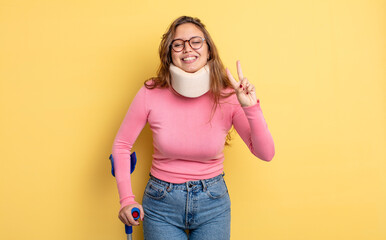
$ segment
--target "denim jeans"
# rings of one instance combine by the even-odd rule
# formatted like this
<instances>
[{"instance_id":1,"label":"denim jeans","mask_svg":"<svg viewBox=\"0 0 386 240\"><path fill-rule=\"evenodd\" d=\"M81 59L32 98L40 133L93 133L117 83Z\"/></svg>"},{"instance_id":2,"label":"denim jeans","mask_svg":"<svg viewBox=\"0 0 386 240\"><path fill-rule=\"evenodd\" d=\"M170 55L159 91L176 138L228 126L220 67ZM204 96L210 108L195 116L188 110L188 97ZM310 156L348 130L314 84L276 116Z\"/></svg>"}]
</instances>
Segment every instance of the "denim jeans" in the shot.
<instances>
[{"instance_id":1,"label":"denim jeans","mask_svg":"<svg viewBox=\"0 0 386 240\"><path fill-rule=\"evenodd\" d=\"M151 176L145 189L142 204L144 209L145 215L143 223L144 239L147 240L230 240L230 220L231 216L230 205L230 200L227 187L222 174L213 178L204 180L191 181L180 184L169 183ZM188 234L184 231L188 229Z\"/></svg>"}]
</instances>

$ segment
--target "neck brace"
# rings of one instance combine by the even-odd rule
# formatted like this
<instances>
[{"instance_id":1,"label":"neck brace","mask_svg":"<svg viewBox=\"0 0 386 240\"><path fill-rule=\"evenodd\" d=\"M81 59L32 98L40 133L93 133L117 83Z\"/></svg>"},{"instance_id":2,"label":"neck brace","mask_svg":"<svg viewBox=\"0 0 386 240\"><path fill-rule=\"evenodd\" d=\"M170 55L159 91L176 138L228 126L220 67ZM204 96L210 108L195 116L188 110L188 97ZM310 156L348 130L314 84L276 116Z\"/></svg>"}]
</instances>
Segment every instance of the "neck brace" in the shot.
<instances>
[{"instance_id":1,"label":"neck brace","mask_svg":"<svg viewBox=\"0 0 386 240\"><path fill-rule=\"evenodd\" d=\"M171 63L169 68L171 75L171 85L175 91L183 96L191 98L195 98L201 96L210 90L210 80L209 67L210 66L206 65L199 70L193 73L189 73L184 71L176 66Z\"/></svg>"}]
</instances>

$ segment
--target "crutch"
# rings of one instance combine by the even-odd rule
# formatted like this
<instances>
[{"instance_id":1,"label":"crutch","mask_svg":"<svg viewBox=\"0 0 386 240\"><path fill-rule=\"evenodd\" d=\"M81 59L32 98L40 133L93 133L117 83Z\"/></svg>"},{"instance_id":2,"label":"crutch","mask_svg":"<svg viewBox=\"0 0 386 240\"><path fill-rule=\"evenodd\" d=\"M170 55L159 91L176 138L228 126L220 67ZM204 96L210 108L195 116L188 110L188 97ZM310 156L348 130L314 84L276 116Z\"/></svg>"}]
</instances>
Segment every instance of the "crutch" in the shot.
<instances>
[{"instance_id":1,"label":"crutch","mask_svg":"<svg viewBox=\"0 0 386 240\"><path fill-rule=\"evenodd\" d=\"M136 164L137 161L136 154L134 151L130 156L131 165L130 174L134 171ZM132 226L125 225L125 231L127 235L127 240L132 240L132 233L133 231ZM140 215L140 210L137 208L133 208L131 211L131 213L134 219L135 220L139 219ZM114 163L114 162L112 154L111 154L109 158L111 163L111 173L115 178Z\"/></svg>"}]
</instances>

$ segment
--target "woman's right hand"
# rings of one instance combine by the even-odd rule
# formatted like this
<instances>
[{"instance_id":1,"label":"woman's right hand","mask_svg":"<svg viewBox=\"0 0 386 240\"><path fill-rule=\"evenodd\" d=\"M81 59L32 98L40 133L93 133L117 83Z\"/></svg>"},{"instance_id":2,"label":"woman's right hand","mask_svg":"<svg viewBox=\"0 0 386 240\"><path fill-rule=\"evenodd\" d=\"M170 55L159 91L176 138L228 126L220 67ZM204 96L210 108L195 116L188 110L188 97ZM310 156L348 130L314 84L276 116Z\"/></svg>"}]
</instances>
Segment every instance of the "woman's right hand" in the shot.
<instances>
[{"instance_id":1,"label":"woman's right hand","mask_svg":"<svg viewBox=\"0 0 386 240\"><path fill-rule=\"evenodd\" d=\"M140 225L138 220L134 220L133 215L132 217L131 210L135 207L137 207L140 211L140 218L142 222L144 217L144 212L141 204L135 203L136 204L131 204L121 209L118 216L121 221L125 224L129 226L136 226Z\"/></svg>"}]
</instances>

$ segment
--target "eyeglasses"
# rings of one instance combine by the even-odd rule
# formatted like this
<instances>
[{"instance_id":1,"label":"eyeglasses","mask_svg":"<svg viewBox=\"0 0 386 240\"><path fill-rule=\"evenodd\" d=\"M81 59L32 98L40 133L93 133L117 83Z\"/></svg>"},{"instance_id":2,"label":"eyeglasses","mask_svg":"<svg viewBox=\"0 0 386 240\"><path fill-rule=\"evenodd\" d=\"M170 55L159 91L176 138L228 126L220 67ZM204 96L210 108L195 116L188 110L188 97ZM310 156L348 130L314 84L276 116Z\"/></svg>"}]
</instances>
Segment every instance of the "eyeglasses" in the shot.
<instances>
[{"instance_id":1,"label":"eyeglasses","mask_svg":"<svg viewBox=\"0 0 386 240\"><path fill-rule=\"evenodd\" d=\"M171 45L172 49L176 52L181 52L185 47L185 42L188 42L191 48L195 50L196 50L200 49L203 45L203 43L205 40L206 39L198 36L195 36L188 40L176 39L172 41Z\"/></svg>"}]
</instances>

